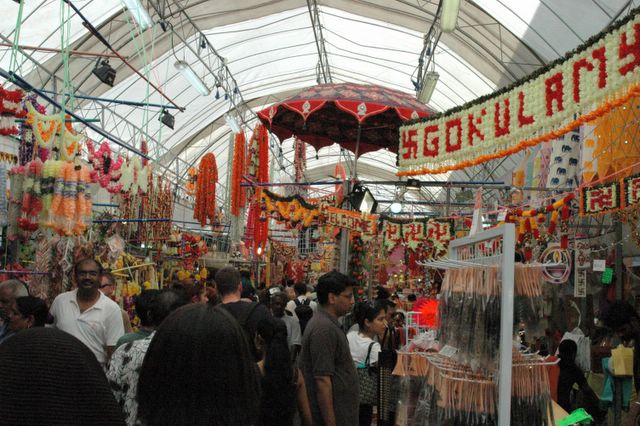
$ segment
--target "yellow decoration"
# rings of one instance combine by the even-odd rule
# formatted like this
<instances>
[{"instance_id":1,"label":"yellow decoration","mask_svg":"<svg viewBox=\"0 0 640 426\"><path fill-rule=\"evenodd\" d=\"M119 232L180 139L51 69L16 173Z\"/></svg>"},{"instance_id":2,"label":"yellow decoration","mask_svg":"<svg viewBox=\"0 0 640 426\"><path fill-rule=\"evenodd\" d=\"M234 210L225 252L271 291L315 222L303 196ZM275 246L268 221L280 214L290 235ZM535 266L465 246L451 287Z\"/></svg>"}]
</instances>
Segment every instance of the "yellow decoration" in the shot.
<instances>
[{"instance_id":1,"label":"yellow decoration","mask_svg":"<svg viewBox=\"0 0 640 426\"><path fill-rule=\"evenodd\" d=\"M597 162L597 172L600 179L604 178L609 174L634 165L640 161L640 141L637 137L640 127L636 117L636 112L640 106L640 101L637 97L632 99L592 123L595 127L596 146L593 155ZM634 174L638 171L630 168L627 172L616 176L617 179Z\"/></svg>"}]
</instances>

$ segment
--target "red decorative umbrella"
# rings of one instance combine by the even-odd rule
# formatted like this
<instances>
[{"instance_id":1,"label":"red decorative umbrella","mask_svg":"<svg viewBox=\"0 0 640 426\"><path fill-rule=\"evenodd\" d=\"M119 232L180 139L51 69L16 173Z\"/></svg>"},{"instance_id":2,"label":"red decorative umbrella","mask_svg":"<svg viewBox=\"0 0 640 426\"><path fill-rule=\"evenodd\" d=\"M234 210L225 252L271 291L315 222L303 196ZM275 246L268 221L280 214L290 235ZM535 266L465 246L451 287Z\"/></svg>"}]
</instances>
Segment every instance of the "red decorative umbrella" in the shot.
<instances>
[{"instance_id":1,"label":"red decorative umbrella","mask_svg":"<svg viewBox=\"0 0 640 426\"><path fill-rule=\"evenodd\" d=\"M427 106L419 102L411 95L395 90L379 86L346 83L342 84L322 84L308 88L288 99L263 110L257 114L261 121L269 127L270 131L283 140L294 135L318 149L336 143L358 155L384 148L397 152L399 134L398 129L403 121L429 116L433 113Z\"/></svg>"}]
</instances>

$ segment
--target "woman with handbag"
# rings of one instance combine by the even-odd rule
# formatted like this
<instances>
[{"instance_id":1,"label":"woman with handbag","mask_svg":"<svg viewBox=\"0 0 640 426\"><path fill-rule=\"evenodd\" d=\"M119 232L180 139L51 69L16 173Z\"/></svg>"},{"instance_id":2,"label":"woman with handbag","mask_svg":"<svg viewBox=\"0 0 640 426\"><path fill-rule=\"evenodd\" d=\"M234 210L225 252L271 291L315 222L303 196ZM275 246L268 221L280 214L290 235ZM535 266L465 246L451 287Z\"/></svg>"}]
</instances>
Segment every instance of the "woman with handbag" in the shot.
<instances>
[{"instance_id":1,"label":"woman with handbag","mask_svg":"<svg viewBox=\"0 0 640 426\"><path fill-rule=\"evenodd\" d=\"M354 317L360 329L351 331L347 335L351 354L357 369L360 387L360 401L359 422L360 426L370 426L373 415L373 406L377 404L377 391L378 375L377 364L381 346L379 342L383 339L386 327L386 304L380 301L374 303L366 302L360 302L354 306Z\"/></svg>"}]
</instances>

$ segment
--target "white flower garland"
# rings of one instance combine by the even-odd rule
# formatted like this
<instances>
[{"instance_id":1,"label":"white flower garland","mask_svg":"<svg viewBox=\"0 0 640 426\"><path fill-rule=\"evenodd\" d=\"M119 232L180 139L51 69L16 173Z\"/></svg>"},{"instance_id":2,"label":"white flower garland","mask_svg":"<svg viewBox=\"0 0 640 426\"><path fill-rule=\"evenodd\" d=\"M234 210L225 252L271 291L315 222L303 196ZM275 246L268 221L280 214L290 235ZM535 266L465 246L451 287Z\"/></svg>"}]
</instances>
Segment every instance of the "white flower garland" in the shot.
<instances>
[{"instance_id":1,"label":"white flower garland","mask_svg":"<svg viewBox=\"0 0 640 426\"><path fill-rule=\"evenodd\" d=\"M582 47L537 77L524 80L505 92L481 98L465 108L453 110L437 117L400 127L399 175L416 175L430 173L439 173L466 167L509 155L527 147L555 138L582 123L602 115L621 102L640 93L640 15L636 12L629 20Z\"/></svg>"}]
</instances>

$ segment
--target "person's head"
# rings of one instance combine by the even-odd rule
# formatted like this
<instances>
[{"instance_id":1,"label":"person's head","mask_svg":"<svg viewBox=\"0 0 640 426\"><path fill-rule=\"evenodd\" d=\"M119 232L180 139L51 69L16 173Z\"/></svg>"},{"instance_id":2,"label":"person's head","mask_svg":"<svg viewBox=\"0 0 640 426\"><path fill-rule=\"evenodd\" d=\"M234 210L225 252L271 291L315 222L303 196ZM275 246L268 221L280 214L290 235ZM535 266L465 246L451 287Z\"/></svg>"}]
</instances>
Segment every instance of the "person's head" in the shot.
<instances>
[{"instance_id":1,"label":"person's head","mask_svg":"<svg viewBox=\"0 0 640 426\"><path fill-rule=\"evenodd\" d=\"M46 322L48 314L48 309L46 303L42 299L32 296L24 296L16 298L15 303L15 307L10 317L9 328L10 330L15 332L34 327L43 327Z\"/></svg>"},{"instance_id":2,"label":"person's head","mask_svg":"<svg viewBox=\"0 0 640 426\"><path fill-rule=\"evenodd\" d=\"M388 290L381 286L378 286L377 289L377 296L376 298L377 300L388 299L390 298L390 294Z\"/></svg>"},{"instance_id":3,"label":"person's head","mask_svg":"<svg viewBox=\"0 0 640 426\"><path fill-rule=\"evenodd\" d=\"M405 323L405 316L403 312L396 312L393 316L393 325L396 327L404 327Z\"/></svg>"},{"instance_id":4,"label":"person's head","mask_svg":"<svg viewBox=\"0 0 640 426\"><path fill-rule=\"evenodd\" d=\"M258 323L255 341L256 347L262 350L264 362L264 375L262 379L262 389L263 395L260 407L260 418L263 424L278 424L277 420L293 416L295 393L296 389L293 379L293 371L287 339L287 329L285 324L282 320L275 318L265 318Z\"/></svg>"},{"instance_id":5,"label":"person's head","mask_svg":"<svg viewBox=\"0 0 640 426\"><path fill-rule=\"evenodd\" d=\"M396 304L390 299L379 299L378 301L385 307L386 315L386 320L387 324L392 324L393 320L393 317L396 312Z\"/></svg>"},{"instance_id":6,"label":"person's head","mask_svg":"<svg viewBox=\"0 0 640 426\"><path fill-rule=\"evenodd\" d=\"M7 315L15 309L15 299L18 297L28 296L28 289L22 281L15 279L11 279L0 283L0 318L8 320Z\"/></svg>"},{"instance_id":7,"label":"person's head","mask_svg":"<svg viewBox=\"0 0 640 426\"><path fill-rule=\"evenodd\" d=\"M262 350L263 353L269 353L273 351L268 350L273 343L278 343L277 349L286 349L287 353L285 358L289 364L289 350L287 340L287 331L286 324L277 318L270 317L262 320L258 323L256 331L256 347ZM265 364L269 364L269 359L265 358ZM284 346L280 345L284 342ZM273 361L273 357L271 357L271 361Z\"/></svg>"},{"instance_id":8,"label":"person's head","mask_svg":"<svg viewBox=\"0 0 640 426\"><path fill-rule=\"evenodd\" d=\"M306 284L302 283L297 283L299 284L295 284L294 289L296 297L297 296L302 296L306 295L308 289Z\"/></svg>"},{"instance_id":9,"label":"person's head","mask_svg":"<svg viewBox=\"0 0 640 426\"><path fill-rule=\"evenodd\" d=\"M184 292L176 289L168 288L159 291L150 307L149 314L152 322L155 326L159 326L169 315L172 312L180 307L189 303L184 293Z\"/></svg>"},{"instance_id":10,"label":"person's head","mask_svg":"<svg viewBox=\"0 0 640 426\"><path fill-rule=\"evenodd\" d=\"M100 276L103 271L102 267L99 262L92 258L86 258L76 262L74 269L78 291L78 294L91 295L98 291L100 286Z\"/></svg>"},{"instance_id":11,"label":"person's head","mask_svg":"<svg viewBox=\"0 0 640 426\"><path fill-rule=\"evenodd\" d=\"M353 288L355 284L353 279L335 270L321 276L316 287L316 292L319 304L326 309L333 311L338 316L342 316L349 312L354 302Z\"/></svg>"},{"instance_id":12,"label":"person's head","mask_svg":"<svg viewBox=\"0 0 640 426\"><path fill-rule=\"evenodd\" d=\"M383 338L385 330L387 324L386 319L386 304L379 300L375 302L358 302L354 307L354 317L358 325L361 332L372 337L377 336L381 339Z\"/></svg>"},{"instance_id":13,"label":"person's head","mask_svg":"<svg viewBox=\"0 0 640 426\"><path fill-rule=\"evenodd\" d=\"M285 309L289 299L286 294L287 293L281 292L277 292L272 295L270 299L270 304L271 310L274 316L278 318L282 318L285 314Z\"/></svg>"},{"instance_id":14,"label":"person's head","mask_svg":"<svg viewBox=\"0 0 640 426\"><path fill-rule=\"evenodd\" d=\"M151 309L160 291L153 289L148 289L150 290L145 290L135 297L135 310L137 315L140 319L141 326L150 327L157 326L158 324L154 322L151 313Z\"/></svg>"},{"instance_id":15,"label":"person's head","mask_svg":"<svg viewBox=\"0 0 640 426\"><path fill-rule=\"evenodd\" d=\"M103 272L100 276L100 291L106 296L113 299L115 297L116 285L116 281L114 275L108 272Z\"/></svg>"},{"instance_id":16,"label":"person's head","mask_svg":"<svg viewBox=\"0 0 640 426\"><path fill-rule=\"evenodd\" d=\"M241 282L241 278L240 274L236 268L231 266L227 266L219 270L215 275L215 279L220 296L223 297L232 294L236 294L240 296L242 291Z\"/></svg>"},{"instance_id":17,"label":"person's head","mask_svg":"<svg viewBox=\"0 0 640 426\"><path fill-rule=\"evenodd\" d=\"M211 280L208 280L207 285L205 288L205 296L207 300L207 303L214 305L218 303L219 303L219 297L217 287L215 281Z\"/></svg>"},{"instance_id":18,"label":"person's head","mask_svg":"<svg viewBox=\"0 0 640 426\"><path fill-rule=\"evenodd\" d=\"M164 424L253 425L257 416L260 389L259 374L243 330L237 321L223 309L203 304L192 304L173 311L159 327L149 347L140 372L137 397L139 404L139 416L143 423L150 426Z\"/></svg>"},{"instance_id":19,"label":"person's head","mask_svg":"<svg viewBox=\"0 0 640 426\"><path fill-rule=\"evenodd\" d=\"M561 359L565 362L574 362L577 354L577 345L575 341L567 339L561 342L558 348L558 354Z\"/></svg>"},{"instance_id":20,"label":"person's head","mask_svg":"<svg viewBox=\"0 0 640 426\"><path fill-rule=\"evenodd\" d=\"M417 298L415 294L409 294L407 298L407 301L411 303L413 303L417 301Z\"/></svg>"},{"instance_id":21,"label":"person's head","mask_svg":"<svg viewBox=\"0 0 640 426\"><path fill-rule=\"evenodd\" d=\"M122 412L109 386L102 368L91 350L75 337L55 328L39 327L21 331L0 345L0 401L2 401L2 414L0 424L5 425L23 424L40 425L89 425L96 424L125 425Z\"/></svg>"},{"instance_id":22,"label":"person's head","mask_svg":"<svg viewBox=\"0 0 640 426\"><path fill-rule=\"evenodd\" d=\"M256 292L255 288L252 286L250 282L242 282L242 285L241 298L253 300L255 296Z\"/></svg>"},{"instance_id":23,"label":"person's head","mask_svg":"<svg viewBox=\"0 0 640 426\"><path fill-rule=\"evenodd\" d=\"M634 308L627 301L615 301L599 316L603 323L627 341L634 338L640 338L640 319Z\"/></svg>"}]
</instances>

